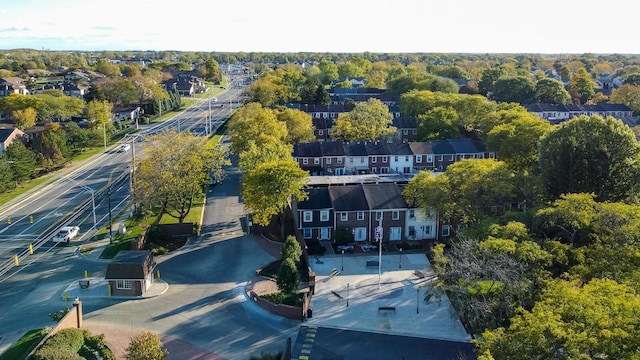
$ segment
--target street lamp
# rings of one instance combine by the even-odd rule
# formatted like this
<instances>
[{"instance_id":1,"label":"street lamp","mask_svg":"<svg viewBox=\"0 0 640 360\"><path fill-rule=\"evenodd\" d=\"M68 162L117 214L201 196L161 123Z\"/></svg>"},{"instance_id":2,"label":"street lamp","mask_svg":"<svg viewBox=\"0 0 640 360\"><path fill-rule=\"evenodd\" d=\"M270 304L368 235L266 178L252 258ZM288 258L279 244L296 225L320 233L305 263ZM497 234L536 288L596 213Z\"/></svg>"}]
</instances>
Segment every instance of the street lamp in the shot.
<instances>
[{"instance_id":1,"label":"street lamp","mask_svg":"<svg viewBox=\"0 0 640 360\"><path fill-rule=\"evenodd\" d=\"M344 271L344 256L345 250L343 249L342 251L341 249L342 257L341 271Z\"/></svg>"},{"instance_id":2,"label":"street lamp","mask_svg":"<svg viewBox=\"0 0 640 360\"><path fill-rule=\"evenodd\" d=\"M350 286L348 282L347 286L347 290L346 305L348 308L349 304L349 286Z\"/></svg>"},{"instance_id":3,"label":"street lamp","mask_svg":"<svg viewBox=\"0 0 640 360\"><path fill-rule=\"evenodd\" d=\"M399 268L403 268L402 267L401 261L402 257L401 258L402 254L403 248L399 248Z\"/></svg>"},{"instance_id":4,"label":"street lamp","mask_svg":"<svg viewBox=\"0 0 640 360\"><path fill-rule=\"evenodd\" d=\"M112 217L111 198L111 187L109 184L109 186L107 189L108 200L109 216L109 240L110 244L113 243L112 238Z\"/></svg>"}]
</instances>

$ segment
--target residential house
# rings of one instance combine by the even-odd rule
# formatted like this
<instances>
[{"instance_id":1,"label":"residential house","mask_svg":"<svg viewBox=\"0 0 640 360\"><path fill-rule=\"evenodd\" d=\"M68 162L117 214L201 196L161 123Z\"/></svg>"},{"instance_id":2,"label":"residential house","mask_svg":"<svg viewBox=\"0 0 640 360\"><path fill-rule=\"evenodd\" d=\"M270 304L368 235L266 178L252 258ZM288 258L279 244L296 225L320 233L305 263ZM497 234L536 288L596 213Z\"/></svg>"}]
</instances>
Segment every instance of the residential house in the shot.
<instances>
[{"instance_id":1,"label":"residential house","mask_svg":"<svg viewBox=\"0 0 640 360\"><path fill-rule=\"evenodd\" d=\"M345 142L343 144L345 151L345 172L352 174L357 174L370 173L371 171L369 164L369 157L364 143L360 142L353 143Z\"/></svg>"},{"instance_id":2,"label":"residential house","mask_svg":"<svg viewBox=\"0 0 640 360\"><path fill-rule=\"evenodd\" d=\"M411 240L435 240L437 233L437 218L434 213L425 214L421 210L408 206L402 195L405 185L392 182L381 183L354 183L342 185L317 186L307 190L309 195L308 199L296 204L297 214L297 226L305 238L335 239L335 233L340 230L350 233L356 242L376 242L376 228L382 223L381 232L383 243ZM331 216L330 229L322 230L329 224L325 221L327 216Z\"/></svg>"},{"instance_id":3,"label":"residential house","mask_svg":"<svg viewBox=\"0 0 640 360\"><path fill-rule=\"evenodd\" d=\"M0 148L0 155L4 155L4 153L7 149L12 144L16 141L22 141L26 138L24 132L19 129L15 128L0 128L0 142L2 145Z\"/></svg>"},{"instance_id":4,"label":"residential house","mask_svg":"<svg viewBox=\"0 0 640 360\"><path fill-rule=\"evenodd\" d=\"M323 174L336 175L342 175L346 173L345 164L345 149L342 141L330 141L322 144L320 147L320 151L322 158L322 167L321 171Z\"/></svg>"},{"instance_id":5,"label":"residential house","mask_svg":"<svg viewBox=\"0 0 640 360\"><path fill-rule=\"evenodd\" d=\"M129 123L138 119L142 114L142 108L138 106L129 106L125 107L115 107L112 109L113 119L115 121L124 121L125 123Z\"/></svg>"},{"instance_id":6,"label":"residential house","mask_svg":"<svg viewBox=\"0 0 640 360\"><path fill-rule=\"evenodd\" d=\"M637 119L633 117L633 111L627 105L621 104L609 104L605 103L589 105L559 104L549 104L538 103L534 104L525 105L527 111L535 114L542 119L546 119L552 124L557 124L577 116L585 115L590 116L595 115L599 115L603 117L611 116L621 120L626 123L637 124Z\"/></svg>"},{"instance_id":7,"label":"residential house","mask_svg":"<svg viewBox=\"0 0 640 360\"><path fill-rule=\"evenodd\" d=\"M401 117L395 117L392 122L392 126L396 127L397 131L396 132L395 139L402 142L411 142L416 140L417 136L417 118L415 117L399 116Z\"/></svg>"},{"instance_id":8,"label":"residential house","mask_svg":"<svg viewBox=\"0 0 640 360\"><path fill-rule=\"evenodd\" d=\"M365 143L365 148L367 152L369 161L369 168L372 174L385 174L389 173L390 167L390 157L391 151L389 147L389 143L386 141L369 141Z\"/></svg>"},{"instance_id":9,"label":"residential house","mask_svg":"<svg viewBox=\"0 0 640 360\"><path fill-rule=\"evenodd\" d=\"M0 96L8 96L14 93L25 95L30 94L26 86L26 82L24 79L17 77L7 77L5 78L0 78Z\"/></svg>"},{"instance_id":10,"label":"residential house","mask_svg":"<svg viewBox=\"0 0 640 360\"><path fill-rule=\"evenodd\" d=\"M390 168L392 172L399 173L409 174L414 172L413 169L414 155L408 143L404 142L389 142L390 156Z\"/></svg>"}]
</instances>

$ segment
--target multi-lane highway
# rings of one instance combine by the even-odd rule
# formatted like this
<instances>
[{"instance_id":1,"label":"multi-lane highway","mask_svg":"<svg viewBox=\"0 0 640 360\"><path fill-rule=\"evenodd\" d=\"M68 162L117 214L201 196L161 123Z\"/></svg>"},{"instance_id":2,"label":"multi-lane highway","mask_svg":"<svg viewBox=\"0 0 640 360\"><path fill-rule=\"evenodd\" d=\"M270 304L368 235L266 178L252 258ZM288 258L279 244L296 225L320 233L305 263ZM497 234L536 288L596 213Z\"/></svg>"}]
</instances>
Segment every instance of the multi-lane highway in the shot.
<instances>
[{"instance_id":1,"label":"multi-lane highway","mask_svg":"<svg viewBox=\"0 0 640 360\"><path fill-rule=\"evenodd\" d=\"M241 85L236 81L223 92L213 97L198 99L184 111L162 123L150 125L141 125L139 132L128 136L103 153L77 166L61 172L47 185L23 197L0 208L0 283L16 269L16 262L20 263L40 249L47 249L54 244L49 241L58 229L65 225L79 225L81 236L73 240L79 242L93 235L94 231L107 224L116 215L122 211L128 211L130 174L133 163L138 163L143 156L142 149L145 140L150 136L169 129L181 131L189 131L201 135L214 132L231 114L234 109L238 107L241 99ZM131 145L130 151L117 151L124 142Z\"/></svg>"}]
</instances>

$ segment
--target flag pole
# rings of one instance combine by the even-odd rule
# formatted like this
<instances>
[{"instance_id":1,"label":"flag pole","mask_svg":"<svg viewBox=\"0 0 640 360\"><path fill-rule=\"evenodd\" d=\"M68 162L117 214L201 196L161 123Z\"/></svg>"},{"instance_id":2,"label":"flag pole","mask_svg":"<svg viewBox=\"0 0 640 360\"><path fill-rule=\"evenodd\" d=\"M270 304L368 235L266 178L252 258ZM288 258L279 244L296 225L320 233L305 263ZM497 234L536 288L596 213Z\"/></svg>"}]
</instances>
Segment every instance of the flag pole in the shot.
<instances>
[{"instance_id":1,"label":"flag pole","mask_svg":"<svg viewBox=\"0 0 640 360\"><path fill-rule=\"evenodd\" d=\"M382 245L383 235L382 220L382 216L381 216L378 223L378 227L377 231L378 235L378 239L379 245L378 243L379 255L379 262L378 260L379 266L379 272L378 287L380 290L381 284L381 275Z\"/></svg>"}]
</instances>

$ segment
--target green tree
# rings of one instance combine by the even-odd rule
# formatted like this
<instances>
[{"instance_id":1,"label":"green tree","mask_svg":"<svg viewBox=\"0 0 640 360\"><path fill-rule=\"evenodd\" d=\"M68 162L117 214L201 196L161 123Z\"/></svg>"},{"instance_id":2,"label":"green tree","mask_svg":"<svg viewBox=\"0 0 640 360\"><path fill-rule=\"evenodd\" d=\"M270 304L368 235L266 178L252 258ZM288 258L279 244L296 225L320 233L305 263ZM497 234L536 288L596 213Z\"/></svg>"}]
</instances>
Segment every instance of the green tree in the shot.
<instances>
[{"instance_id":1,"label":"green tree","mask_svg":"<svg viewBox=\"0 0 640 360\"><path fill-rule=\"evenodd\" d=\"M478 84L478 88L481 94L486 96L493 91L494 87L494 83L499 79L503 77L507 76L508 72L503 68L498 67L494 68L487 69L482 72L481 78Z\"/></svg>"},{"instance_id":2,"label":"green tree","mask_svg":"<svg viewBox=\"0 0 640 360\"><path fill-rule=\"evenodd\" d=\"M24 110L30 108L34 109L38 109L42 107L43 103L42 99L35 96L25 95L14 93L4 97L0 97L0 110L4 116L11 118L15 110Z\"/></svg>"},{"instance_id":3,"label":"green tree","mask_svg":"<svg viewBox=\"0 0 640 360\"><path fill-rule=\"evenodd\" d=\"M596 279L584 285L576 281L557 280L549 285L531 311L520 310L518 315L513 318L509 326L485 331L480 339L475 341L481 354L489 351L496 359L613 359L633 359L637 357L640 344L640 318L632 315L640 311L640 301L637 293L631 287L606 279Z\"/></svg>"},{"instance_id":4,"label":"green tree","mask_svg":"<svg viewBox=\"0 0 640 360\"><path fill-rule=\"evenodd\" d=\"M280 224L281 238L284 238L284 220L285 210L291 207L292 202L306 199L308 195L303 189L308 173L300 168L297 162L292 159L284 159L265 162L258 165L243 176L241 193L246 205L252 212L252 218L257 224L266 226L274 216L281 214Z\"/></svg>"},{"instance_id":5,"label":"green tree","mask_svg":"<svg viewBox=\"0 0 640 360\"><path fill-rule=\"evenodd\" d=\"M585 245L589 237L591 225L597 215L599 205L595 200L593 194L581 193L575 193L573 194L564 194L549 207L543 208L538 210L535 215L535 221L540 232L548 238L557 239L572 245Z\"/></svg>"},{"instance_id":6,"label":"green tree","mask_svg":"<svg viewBox=\"0 0 640 360\"><path fill-rule=\"evenodd\" d=\"M594 193L599 201L616 201L633 200L638 197L640 189L640 146L633 133L623 122L612 117L603 118L596 115L576 117L557 126L541 138L539 160L539 164L545 187L549 195L554 199L565 193Z\"/></svg>"},{"instance_id":7,"label":"green tree","mask_svg":"<svg viewBox=\"0 0 640 360\"><path fill-rule=\"evenodd\" d=\"M618 88L613 89L609 99L611 103L623 104L628 106L633 112L634 116L638 116L640 113L640 87L632 85L626 84Z\"/></svg>"},{"instance_id":8,"label":"green tree","mask_svg":"<svg viewBox=\"0 0 640 360\"><path fill-rule=\"evenodd\" d=\"M332 137L339 140L352 141L381 140L395 133L397 128L391 126L393 117L386 105L379 100L373 98L364 103L357 103L352 111L348 113L342 113L336 119L333 128Z\"/></svg>"},{"instance_id":9,"label":"green tree","mask_svg":"<svg viewBox=\"0 0 640 360\"><path fill-rule=\"evenodd\" d=\"M312 141L315 140L314 127L312 121L311 115L297 109L283 108L275 110L275 114L278 120L286 124L287 134L285 141L289 144L293 144Z\"/></svg>"},{"instance_id":10,"label":"green tree","mask_svg":"<svg viewBox=\"0 0 640 360\"><path fill-rule=\"evenodd\" d=\"M247 149L239 154L238 168L244 173L246 173L255 168L262 163L273 161L278 161L284 159L288 159L293 160L292 155L292 146L281 141L273 139L273 141L267 141L258 146L255 142L250 141Z\"/></svg>"},{"instance_id":11,"label":"green tree","mask_svg":"<svg viewBox=\"0 0 640 360\"><path fill-rule=\"evenodd\" d=\"M195 136L187 132L180 133L169 131L154 136L144 148L145 157L141 162L135 174L134 189L134 197L137 202L150 209L160 208L160 214L166 214L182 222L189 213L194 203L203 196L203 190L211 174L221 174L223 166L229 163L223 150L207 142L206 138Z\"/></svg>"},{"instance_id":12,"label":"green tree","mask_svg":"<svg viewBox=\"0 0 640 360\"><path fill-rule=\"evenodd\" d=\"M281 256L282 260L291 259L296 265L300 263L300 258L302 255L302 250L295 236L290 235L286 237L283 247L281 249Z\"/></svg>"},{"instance_id":13,"label":"green tree","mask_svg":"<svg viewBox=\"0 0 640 360\"><path fill-rule=\"evenodd\" d=\"M321 72L321 76L320 81L325 85L329 85L331 82L339 79L338 67L334 62L327 59L323 59L319 62L318 66Z\"/></svg>"},{"instance_id":14,"label":"green tree","mask_svg":"<svg viewBox=\"0 0 640 360\"><path fill-rule=\"evenodd\" d=\"M636 86L640 86L640 73L633 73L625 76L623 81L623 85L629 84L630 85Z\"/></svg>"},{"instance_id":15,"label":"green tree","mask_svg":"<svg viewBox=\"0 0 640 360\"><path fill-rule=\"evenodd\" d=\"M5 152L5 159L9 164L11 171L9 174L12 174L12 180L18 183L29 180L35 176L36 172L36 157L34 153L23 144L19 142L15 142L9 146Z\"/></svg>"},{"instance_id":16,"label":"green tree","mask_svg":"<svg viewBox=\"0 0 640 360\"><path fill-rule=\"evenodd\" d=\"M417 138L419 141L438 140L443 140L456 138L460 137L460 133L456 125L458 122L458 114L453 108L437 107L428 111L424 114L419 115L417 121Z\"/></svg>"},{"instance_id":17,"label":"green tree","mask_svg":"<svg viewBox=\"0 0 640 360\"><path fill-rule=\"evenodd\" d=\"M125 360L159 360L164 359L170 354L163 346L163 344L158 335L154 333L146 331L142 331L140 334L131 338L129 343L125 350Z\"/></svg>"},{"instance_id":18,"label":"green tree","mask_svg":"<svg viewBox=\"0 0 640 360\"><path fill-rule=\"evenodd\" d=\"M112 109L113 105L107 101L103 101L93 100L88 103L85 111L85 115L89 121L89 127L92 129L96 129L103 128L109 131L113 129L112 116Z\"/></svg>"},{"instance_id":19,"label":"green tree","mask_svg":"<svg viewBox=\"0 0 640 360\"><path fill-rule=\"evenodd\" d=\"M493 85L493 90L490 96L491 99L498 102L513 102L521 104L529 104L534 102L536 85L529 77L523 76L505 76L496 80Z\"/></svg>"},{"instance_id":20,"label":"green tree","mask_svg":"<svg viewBox=\"0 0 640 360\"><path fill-rule=\"evenodd\" d=\"M571 99L569 92L565 89L564 84L560 81L555 79L549 78L544 78L539 80L536 84L535 89L535 98L536 102L541 103L560 104L564 104L568 103Z\"/></svg>"},{"instance_id":21,"label":"green tree","mask_svg":"<svg viewBox=\"0 0 640 360\"><path fill-rule=\"evenodd\" d=\"M66 120L75 115L81 114L86 104L82 99L65 95L61 90L46 90L41 93L34 96L42 100L40 107L36 109L38 114L38 118L43 122L60 121Z\"/></svg>"},{"instance_id":22,"label":"green tree","mask_svg":"<svg viewBox=\"0 0 640 360\"><path fill-rule=\"evenodd\" d=\"M291 293L298 289L300 282L300 275L294 260L290 258L284 258L278 270L276 278L276 283L278 288L281 292L286 294Z\"/></svg>"},{"instance_id":23,"label":"green tree","mask_svg":"<svg viewBox=\"0 0 640 360\"><path fill-rule=\"evenodd\" d=\"M259 104L254 102L245 105L235 112L229 121L228 126L228 131L231 141L230 152L234 154L238 154L248 149L249 143L252 140L256 145L260 146L266 142L273 141L284 141L287 137L287 125L284 121L279 121L274 111Z\"/></svg>"}]
</instances>

